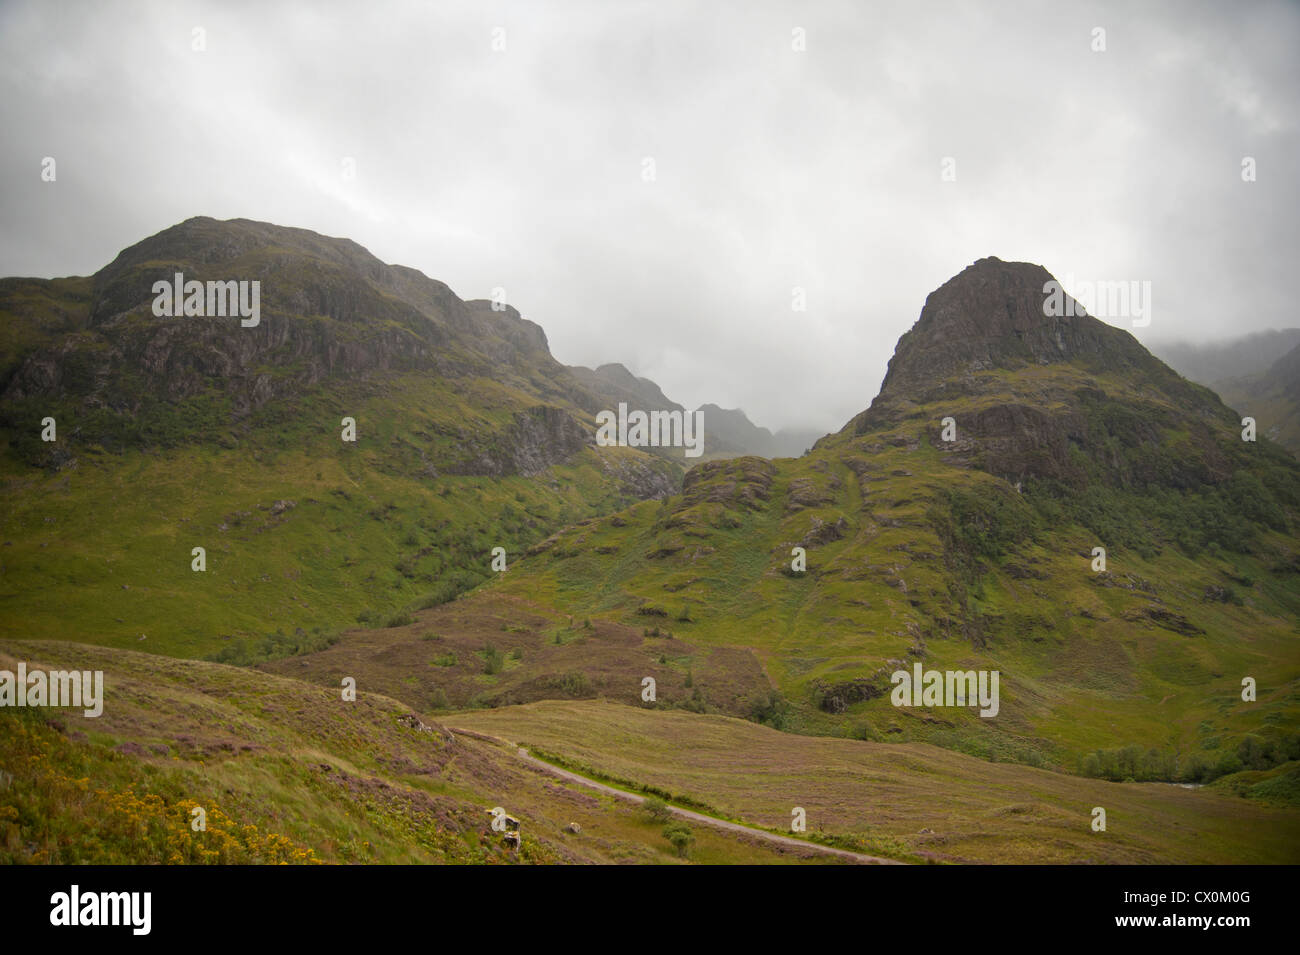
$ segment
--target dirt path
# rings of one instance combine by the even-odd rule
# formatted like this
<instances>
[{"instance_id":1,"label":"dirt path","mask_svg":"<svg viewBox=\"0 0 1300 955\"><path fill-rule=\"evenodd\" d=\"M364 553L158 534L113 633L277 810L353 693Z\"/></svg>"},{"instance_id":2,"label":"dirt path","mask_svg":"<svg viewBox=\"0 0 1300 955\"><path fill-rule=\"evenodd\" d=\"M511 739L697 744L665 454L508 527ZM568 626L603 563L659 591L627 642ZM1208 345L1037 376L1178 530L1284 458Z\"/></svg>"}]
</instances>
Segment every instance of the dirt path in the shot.
<instances>
[{"instance_id":1,"label":"dirt path","mask_svg":"<svg viewBox=\"0 0 1300 955\"><path fill-rule=\"evenodd\" d=\"M835 856L866 864L905 864L897 861L836 848L805 840L789 837L672 806L667 807L675 817L758 838L768 842L803 850ZM448 726L450 732L501 745L511 749L524 761L556 777L577 783L605 794L638 804L645 802L646 797L608 785L555 765L534 756L525 749L503 739L474 731Z\"/></svg>"}]
</instances>

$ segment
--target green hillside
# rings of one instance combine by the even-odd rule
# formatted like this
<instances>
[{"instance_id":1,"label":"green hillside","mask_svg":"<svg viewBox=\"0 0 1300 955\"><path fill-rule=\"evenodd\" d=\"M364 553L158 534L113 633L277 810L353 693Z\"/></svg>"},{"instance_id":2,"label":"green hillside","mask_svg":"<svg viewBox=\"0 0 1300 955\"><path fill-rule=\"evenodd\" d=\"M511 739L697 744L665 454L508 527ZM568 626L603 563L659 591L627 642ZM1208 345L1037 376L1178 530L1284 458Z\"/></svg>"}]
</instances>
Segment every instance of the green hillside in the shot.
<instances>
[{"instance_id":1,"label":"green hillside","mask_svg":"<svg viewBox=\"0 0 1300 955\"><path fill-rule=\"evenodd\" d=\"M130 248L90 280L0 280L0 395L0 539L0 636L60 639L243 662L324 646L348 625L384 623L446 599L489 576L493 548L504 547L508 563L561 526L677 487L680 465L633 448L595 448L593 411L602 404L550 356L542 331L515 313L456 298L447 287L408 269L384 265L353 243L259 223L192 219ZM245 329L236 318L155 318L151 284L177 271L199 279L234 275L265 282L261 322ZM206 550L206 570L193 570L196 546ZM344 441L344 418L354 421L356 441ZM47 417L57 424L53 441L42 440Z\"/></svg>"},{"instance_id":2,"label":"green hillside","mask_svg":"<svg viewBox=\"0 0 1300 955\"><path fill-rule=\"evenodd\" d=\"M5 709L0 715L0 766L20 781L0 794L0 844L10 861L504 861L666 861L679 858L644 812L574 791L490 740L458 737L458 727L530 745L572 769L777 831L792 804L817 806L832 845L904 861L1294 862L1293 839L1260 840L1261 831L1294 832L1300 735L1300 462L1265 436L1243 441L1240 415L1151 356L1130 334L1086 316L1047 313L1042 267L984 258L931 294L869 407L799 458L706 457L685 472L679 456L594 445L595 413L621 395L664 396L619 366L573 370L553 360L541 328L341 240L255 222L194 219L135 245L90 279L0 280L0 658L104 669L112 692L101 720ZM197 278L263 281L262 320L154 317L149 289L178 270ZM891 673L924 670L998 672L998 707L894 705ZM704 862L794 859L750 838L700 831L690 857ZM517 857L486 833L481 814L507 802L530 821ZM184 813L198 799L221 807L219 848L186 836ZM1093 805L1114 806L1122 835L1095 841L1085 819ZM600 837L579 843L563 831L570 817ZM358 704L339 703L344 678L358 681ZM111 820L100 838L84 822L97 813Z\"/></svg>"},{"instance_id":3,"label":"green hillside","mask_svg":"<svg viewBox=\"0 0 1300 955\"><path fill-rule=\"evenodd\" d=\"M1300 485L1295 461L1271 442L1243 443L1239 425L1213 394L1179 379L1125 334L1087 318L1065 333L1081 341L1076 354L1045 360L1004 354L998 367L944 379L943 355L917 351L905 335L882 393L870 410L798 460L743 459L700 466L688 473L682 494L568 530L490 589L546 603L564 613L671 630L675 638L704 647L739 647L754 653L783 700L753 699L753 716L790 730L881 740L924 740L977 755L1123 778L1203 780L1243 768L1264 769L1300 756L1296 681L1300 674L1300 581L1295 532ZM889 673L918 661L928 669L999 670L1002 710L990 720L969 709L891 706ZM792 571L793 547L807 549L807 571ZM1258 683L1258 701L1241 700L1246 676ZM934 334L930 303L914 335ZM942 441L943 418L955 419L956 441ZM1091 568L1097 545L1107 549L1106 570ZM977 285L997 265L975 266Z\"/></svg>"}]
</instances>

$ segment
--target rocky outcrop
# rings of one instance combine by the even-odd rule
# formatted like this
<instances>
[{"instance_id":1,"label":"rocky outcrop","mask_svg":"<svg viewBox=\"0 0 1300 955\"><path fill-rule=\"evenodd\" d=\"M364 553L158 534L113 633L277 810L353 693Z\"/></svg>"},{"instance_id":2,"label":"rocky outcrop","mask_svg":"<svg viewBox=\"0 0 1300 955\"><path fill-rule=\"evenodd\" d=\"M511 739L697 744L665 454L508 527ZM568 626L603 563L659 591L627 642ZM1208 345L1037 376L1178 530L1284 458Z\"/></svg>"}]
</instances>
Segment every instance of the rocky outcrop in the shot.
<instances>
[{"instance_id":1,"label":"rocky outcrop","mask_svg":"<svg viewBox=\"0 0 1300 955\"><path fill-rule=\"evenodd\" d=\"M724 461L709 462L692 468L684 477L682 488L683 499L680 507L684 508L703 503L719 503L733 507L757 511L769 498L777 468L771 461L753 455Z\"/></svg>"},{"instance_id":2,"label":"rocky outcrop","mask_svg":"<svg viewBox=\"0 0 1300 955\"><path fill-rule=\"evenodd\" d=\"M1116 486L1155 484L1189 488L1225 480L1235 467L1222 442L1235 417L1212 392L1183 379L1144 349L1129 333L1082 313L1050 316L1044 306L1052 276L1041 266L982 258L929 295L916 325L900 338L878 397L844 429L858 435L894 428L921 415L931 443L956 464L980 468L1015 483L1038 477L1080 486L1092 477ZM1124 382L1124 395L1112 397L1101 385L1080 387L1083 377ZM941 413L957 421L957 440L941 440ZM1019 375L1023 369L1067 366L1066 374ZM1170 451L1169 433L1186 435L1178 452ZM910 440L905 433L891 438L894 442Z\"/></svg>"}]
</instances>

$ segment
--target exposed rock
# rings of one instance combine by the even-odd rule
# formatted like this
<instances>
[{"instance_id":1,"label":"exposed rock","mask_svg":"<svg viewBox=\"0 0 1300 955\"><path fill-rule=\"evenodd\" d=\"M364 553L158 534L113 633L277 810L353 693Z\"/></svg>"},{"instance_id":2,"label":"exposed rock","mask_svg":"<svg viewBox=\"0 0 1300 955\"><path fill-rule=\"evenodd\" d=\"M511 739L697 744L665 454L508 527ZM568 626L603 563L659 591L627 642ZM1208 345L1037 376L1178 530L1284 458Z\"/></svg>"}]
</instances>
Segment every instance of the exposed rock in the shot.
<instances>
[{"instance_id":1,"label":"exposed rock","mask_svg":"<svg viewBox=\"0 0 1300 955\"><path fill-rule=\"evenodd\" d=\"M840 539L847 533L849 525L845 518L841 516L832 524L815 517L812 518L812 525L810 529L799 542L799 546L808 547L818 546Z\"/></svg>"}]
</instances>

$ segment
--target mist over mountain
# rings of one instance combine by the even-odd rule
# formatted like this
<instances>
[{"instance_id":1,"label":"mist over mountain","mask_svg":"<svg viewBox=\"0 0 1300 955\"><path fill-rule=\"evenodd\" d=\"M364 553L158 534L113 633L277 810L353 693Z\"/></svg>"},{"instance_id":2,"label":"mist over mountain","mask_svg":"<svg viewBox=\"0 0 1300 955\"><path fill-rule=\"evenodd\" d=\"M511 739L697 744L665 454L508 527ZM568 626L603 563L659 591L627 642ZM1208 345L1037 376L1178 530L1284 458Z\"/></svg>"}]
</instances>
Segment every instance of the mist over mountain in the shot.
<instances>
[{"instance_id":1,"label":"mist over mountain","mask_svg":"<svg viewBox=\"0 0 1300 955\"><path fill-rule=\"evenodd\" d=\"M783 0L618 4L566 0L77 4L0 2L4 227L0 232L0 878L6 939L95 925L102 936L295 945L440 925L432 891L412 906L410 865L493 865L475 902L509 927L557 923L554 900L514 890L502 865L605 865L611 887L629 865L913 865L871 878L874 908L921 948L955 925L1001 941L1120 936L1139 926L1215 930L1288 923L1281 865L1300 865L1300 332L1289 281L1300 244L1300 4L1097 0L789 4ZM811 930L838 908L821 886L861 887L844 868L817 881ZM944 914L902 924L921 900Z\"/></svg>"},{"instance_id":2,"label":"mist over mountain","mask_svg":"<svg viewBox=\"0 0 1300 955\"><path fill-rule=\"evenodd\" d=\"M822 434L809 429L781 429L774 433L768 429L754 425L742 409L725 409L713 404L704 404L700 408L711 431L721 442L746 454L753 454L765 457L798 457L810 448Z\"/></svg>"},{"instance_id":3,"label":"mist over mountain","mask_svg":"<svg viewBox=\"0 0 1300 955\"><path fill-rule=\"evenodd\" d=\"M1300 328L1252 334L1206 345L1171 342L1153 344L1152 348L1185 376L1214 390L1237 412L1256 418L1260 431L1300 456Z\"/></svg>"},{"instance_id":4,"label":"mist over mountain","mask_svg":"<svg viewBox=\"0 0 1300 955\"><path fill-rule=\"evenodd\" d=\"M1229 380L1264 372L1282 356L1300 344L1300 328L1286 328L1279 330L1268 330L1207 343L1192 343L1175 340L1158 340L1151 343L1149 348L1185 377L1210 387Z\"/></svg>"}]
</instances>

